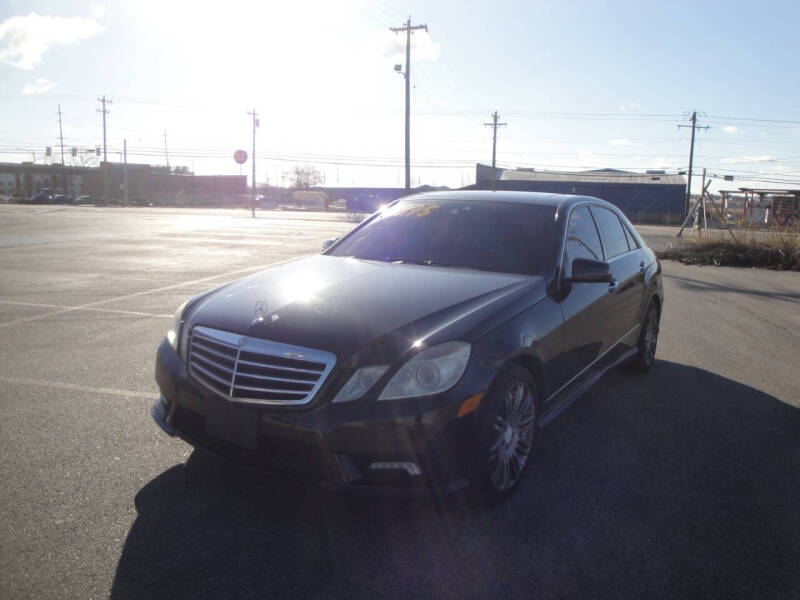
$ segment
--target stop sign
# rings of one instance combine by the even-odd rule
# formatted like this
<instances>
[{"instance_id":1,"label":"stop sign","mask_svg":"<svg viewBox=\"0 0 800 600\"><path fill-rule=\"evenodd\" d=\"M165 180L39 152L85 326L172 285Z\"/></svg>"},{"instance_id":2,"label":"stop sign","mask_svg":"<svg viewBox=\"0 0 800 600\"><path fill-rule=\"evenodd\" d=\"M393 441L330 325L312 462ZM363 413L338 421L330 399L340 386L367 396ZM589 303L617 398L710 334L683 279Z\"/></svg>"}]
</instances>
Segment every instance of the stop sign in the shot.
<instances>
[{"instance_id":1,"label":"stop sign","mask_svg":"<svg viewBox=\"0 0 800 600\"><path fill-rule=\"evenodd\" d=\"M234 154L234 159L238 164L242 164L246 162L247 158L247 154L246 151L239 149L241 150L237 150Z\"/></svg>"}]
</instances>

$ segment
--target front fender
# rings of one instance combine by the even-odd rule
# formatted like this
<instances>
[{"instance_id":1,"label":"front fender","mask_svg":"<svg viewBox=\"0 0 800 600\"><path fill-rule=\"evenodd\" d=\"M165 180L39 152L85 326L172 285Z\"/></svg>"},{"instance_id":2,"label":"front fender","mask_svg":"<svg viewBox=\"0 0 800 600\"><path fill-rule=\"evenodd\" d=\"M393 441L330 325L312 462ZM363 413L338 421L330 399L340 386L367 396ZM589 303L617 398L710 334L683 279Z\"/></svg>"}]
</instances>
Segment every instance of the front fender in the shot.
<instances>
[{"instance_id":1,"label":"front fender","mask_svg":"<svg viewBox=\"0 0 800 600\"><path fill-rule=\"evenodd\" d=\"M473 351L493 366L498 371L510 362L517 362L533 370L533 374L541 388L540 393L545 397L549 396L558 380L557 359L563 349L563 313L560 305L547 297L518 314L479 339L473 346Z\"/></svg>"}]
</instances>

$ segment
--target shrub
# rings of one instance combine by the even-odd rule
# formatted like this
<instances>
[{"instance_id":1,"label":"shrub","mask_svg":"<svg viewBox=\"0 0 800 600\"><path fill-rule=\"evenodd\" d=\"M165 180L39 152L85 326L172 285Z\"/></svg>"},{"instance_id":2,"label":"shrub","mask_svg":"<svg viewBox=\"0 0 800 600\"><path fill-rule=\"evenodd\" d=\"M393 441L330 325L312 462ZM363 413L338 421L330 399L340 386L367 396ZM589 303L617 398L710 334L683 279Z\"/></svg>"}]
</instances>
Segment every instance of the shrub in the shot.
<instances>
[{"instance_id":1,"label":"shrub","mask_svg":"<svg viewBox=\"0 0 800 600\"><path fill-rule=\"evenodd\" d=\"M778 232L737 231L735 242L726 231L706 232L704 239L690 239L682 240L675 245L657 252L660 259L677 260L686 264L722 266L757 267L778 270L800 271L800 236L794 233Z\"/></svg>"}]
</instances>

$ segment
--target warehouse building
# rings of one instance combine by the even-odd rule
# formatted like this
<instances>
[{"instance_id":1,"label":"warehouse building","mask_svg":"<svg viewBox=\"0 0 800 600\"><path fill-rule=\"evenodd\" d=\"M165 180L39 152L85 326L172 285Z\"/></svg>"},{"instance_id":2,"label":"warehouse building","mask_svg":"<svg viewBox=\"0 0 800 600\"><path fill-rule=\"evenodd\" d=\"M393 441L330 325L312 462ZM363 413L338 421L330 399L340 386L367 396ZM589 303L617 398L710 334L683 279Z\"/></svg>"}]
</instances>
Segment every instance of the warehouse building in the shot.
<instances>
[{"instance_id":1,"label":"warehouse building","mask_svg":"<svg viewBox=\"0 0 800 600\"><path fill-rule=\"evenodd\" d=\"M684 175L668 174L663 171L648 171L644 173L636 173L612 169L604 169L575 172L563 172L528 169L504 169L496 168L496 190L531 191L594 196L612 203L619 207L633 223L679 224L682 220L685 208L686 181ZM476 184L467 189L492 189L492 166L478 164L476 168Z\"/></svg>"}]
</instances>

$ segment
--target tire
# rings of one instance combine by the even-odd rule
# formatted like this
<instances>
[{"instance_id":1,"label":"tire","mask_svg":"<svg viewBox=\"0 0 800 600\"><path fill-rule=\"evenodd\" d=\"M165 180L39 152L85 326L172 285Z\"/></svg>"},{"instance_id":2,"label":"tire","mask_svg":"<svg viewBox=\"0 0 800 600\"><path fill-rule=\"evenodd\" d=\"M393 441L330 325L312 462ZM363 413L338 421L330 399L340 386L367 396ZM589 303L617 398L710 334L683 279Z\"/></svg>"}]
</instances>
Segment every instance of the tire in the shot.
<instances>
[{"instance_id":1,"label":"tire","mask_svg":"<svg viewBox=\"0 0 800 600\"><path fill-rule=\"evenodd\" d=\"M511 495L521 479L530 458L535 433L539 404L536 384L530 373L520 366L514 365L503 370L494 381L481 408L479 415L476 443L468 473L471 488L477 500L483 503L493 504L501 502Z\"/></svg>"},{"instance_id":2,"label":"tire","mask_svg":"<svg viewBox=\"0 0 800 600\"><path fill-rule=\"evenodd\" d=\"M631 365L637 372L645 374L649 372L654 362L658 339L660 316L660 312L657 303L652 299L648 306L642 326L637 344L638 351L635 357L631 361Z\"/></svg>"}]
</instances>

